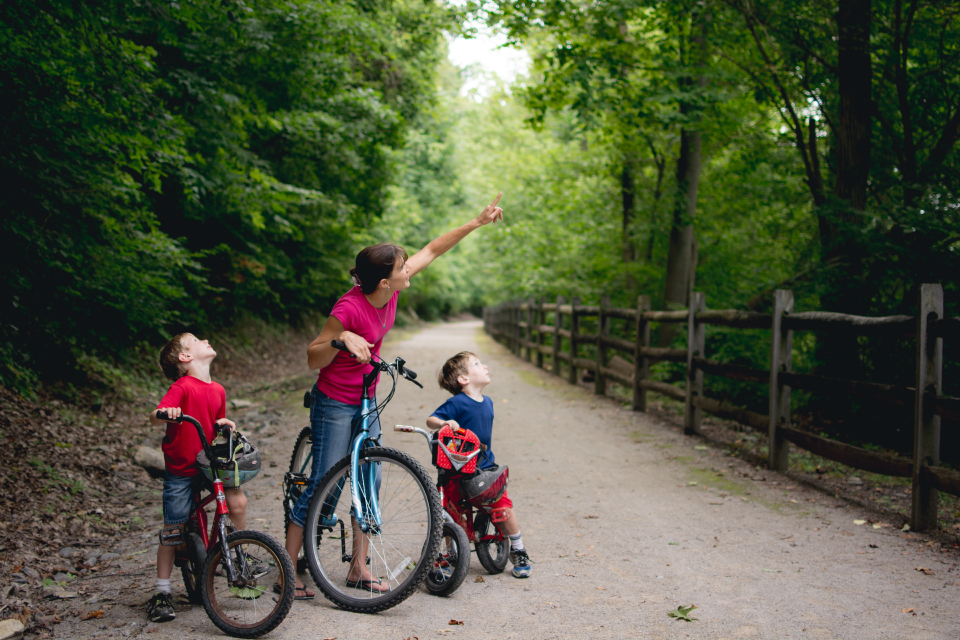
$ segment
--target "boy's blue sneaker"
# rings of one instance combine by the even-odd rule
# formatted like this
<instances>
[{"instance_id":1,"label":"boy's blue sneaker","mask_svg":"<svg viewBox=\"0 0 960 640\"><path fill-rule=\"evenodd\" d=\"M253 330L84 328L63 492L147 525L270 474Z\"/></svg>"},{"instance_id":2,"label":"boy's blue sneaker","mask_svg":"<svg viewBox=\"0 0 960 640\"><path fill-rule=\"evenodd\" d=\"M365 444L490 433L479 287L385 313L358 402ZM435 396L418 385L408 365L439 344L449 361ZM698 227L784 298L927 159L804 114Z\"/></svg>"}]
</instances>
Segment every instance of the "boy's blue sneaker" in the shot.
<instances>
[{"instance_id":1,"label":"boy's blue sneaker","mask_svg":"<svg viewBox=\"0 0 960 640\"><path fill-rule=\"evenodd\" d=\"M530 559L525 549L521 549L514 551L510 551L509 558L513 565L512 574L515 578L525 578L529 577L532 569Z\"/></svg>"}]
</instances>

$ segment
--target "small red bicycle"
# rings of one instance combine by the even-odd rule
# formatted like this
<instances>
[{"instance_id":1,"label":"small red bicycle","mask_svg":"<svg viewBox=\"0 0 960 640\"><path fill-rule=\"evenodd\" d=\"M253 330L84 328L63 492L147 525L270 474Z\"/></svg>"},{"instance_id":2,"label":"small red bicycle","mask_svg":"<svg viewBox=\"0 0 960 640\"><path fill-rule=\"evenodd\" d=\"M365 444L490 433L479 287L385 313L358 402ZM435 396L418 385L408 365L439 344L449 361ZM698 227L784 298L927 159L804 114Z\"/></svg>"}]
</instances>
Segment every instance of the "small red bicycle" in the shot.
<instances>
[{"instance_id":1,"label":"small red bicycle","mask_svg":"<svg viewBox=\"0 0 960 640\"><path fill-rule=\"evenodd\" d=\"M246 453L256 451L239 433L236 442L232 430L225 445L212 446L207 442L201 423L187 414L172 421L187 422L196 428L203 448L197 463L209 482L194 484L193 512L186 524L166 527L161 533L161 545L177 546L175 565L180 567L190 603L203 605L212 622L225 633L239 638L255 638L275 629L287 615L294 601L295 580L294 567L284 547L272 537L262 532L247 530L237 531L225 523L229 513L224 492L224 479L231 486L238 486L259 471L259 454L254 462ZM210 529L205 507L216 500L216 510ZM204 498L200 497L205 484L212 491ZM163 420L171 420L163 411L156 416Z\"/></svg>"},{"instance_id":2,"label":"small red bicycle","mask_svg":"<svg viewBox=\"0 0 960 640\"><path fill-rule=\"evenodd\" d=\"M434 595L445 596L451 594L461 585L467 574L470 562L469 545L473 543L479 562L489 574L499 574L505 569L510 549L508 538L502 526L505 516L491 507L504 493L508 479L508 468L504 466L492 470L476 471L476 460L485 447L472 431L445 426L435 432L411 426L395 425L395 431L420 434L427 439L433 465L438 469L437 489L441 492L444 512L443 541L432 571L428 572L425 582L427 589Z\"/></svg>"}]
</instances>

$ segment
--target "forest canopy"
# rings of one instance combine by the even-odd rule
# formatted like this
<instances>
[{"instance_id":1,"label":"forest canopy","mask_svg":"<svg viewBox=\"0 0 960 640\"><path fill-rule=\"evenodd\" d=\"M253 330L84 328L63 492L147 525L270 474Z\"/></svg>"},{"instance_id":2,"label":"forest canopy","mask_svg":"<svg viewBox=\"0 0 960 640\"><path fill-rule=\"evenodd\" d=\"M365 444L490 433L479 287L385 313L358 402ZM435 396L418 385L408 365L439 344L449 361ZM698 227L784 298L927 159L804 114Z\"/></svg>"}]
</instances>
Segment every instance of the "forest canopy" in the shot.
<instances>
[{"instance_id":1,"label":"forest canopy","mask_svg":"<svg viewBox=\"0 0 960 640\"><path fill-rule=\"evenodd\" d=\"M416 251L438 233L469 219L500 190L506 221L475 235L420 276L403 302L422 316L435 317L519 296L610 295L618 306L634 306L638 293L652 295L655 308L686 305L690 290L706 291L708 306L765 309L777 287L794 289L798 307L870 315L913 314L919 283L942 282L950 316L958 313L956 273L960 273L960 75L960 7L942 0L773 1L518 0L456 6L424 0L87 2L9 0L0 9L0 61L3 236L7 241L0 345L3 383L23 387L39 375L56 377L92 357L110 359L137 344L155 344L183 327L211 327L245 316L296 324L306 313L325 312L348 284L346 271L360 246L390 240ZM445 35L460 34L466 18L488 22L529 53L533 61L527 76L485 92L461 92L463 74L447 62ZM902 377L879 353L869 351L836 359L890 383ZM732 359L761 357L747 344L729 348Z\"/></svg>"}]
</instances>

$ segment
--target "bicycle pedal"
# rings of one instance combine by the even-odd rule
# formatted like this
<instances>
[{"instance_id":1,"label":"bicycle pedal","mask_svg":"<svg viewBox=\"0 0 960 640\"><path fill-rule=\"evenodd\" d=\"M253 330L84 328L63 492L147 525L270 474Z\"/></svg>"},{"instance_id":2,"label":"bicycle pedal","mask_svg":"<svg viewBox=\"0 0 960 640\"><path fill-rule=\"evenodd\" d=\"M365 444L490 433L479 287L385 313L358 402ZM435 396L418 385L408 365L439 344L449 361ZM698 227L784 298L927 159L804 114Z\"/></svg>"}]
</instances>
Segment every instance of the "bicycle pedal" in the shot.
<instances>
[{"instance_id":1,"label":"bicycle pedal","mask_svg":"<svg viewBox=\"0 0 960 640\"><path fill-rule=\"evenodd\" d=\"M159 541L162 546L180 546L184 541L184 526L180 524L175 525L166 525L159 534Z\"/></svg>"}]
</instances>

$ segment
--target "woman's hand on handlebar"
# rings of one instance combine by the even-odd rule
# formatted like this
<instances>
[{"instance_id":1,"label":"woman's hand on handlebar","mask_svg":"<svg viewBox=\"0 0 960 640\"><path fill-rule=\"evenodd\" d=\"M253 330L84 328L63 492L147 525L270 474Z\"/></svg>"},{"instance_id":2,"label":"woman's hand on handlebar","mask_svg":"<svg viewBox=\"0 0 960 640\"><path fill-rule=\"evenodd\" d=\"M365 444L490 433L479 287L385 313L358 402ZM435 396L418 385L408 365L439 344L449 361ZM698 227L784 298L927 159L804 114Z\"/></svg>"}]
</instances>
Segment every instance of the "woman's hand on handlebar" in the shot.
<instances>
[{"instance_id":1,"label":"woman's hand on handlebar","mask_svg":"<svg viewBox=\"0 0 960 640\"><path fill-rule=\"evenodd\" d=\"M342 331L338 339L346 345L348 351L355 356L357 361L361 363L366 364L371 361L371 349L374 345L355 333L348 331Z\"/></svg>"}]
</instances>

